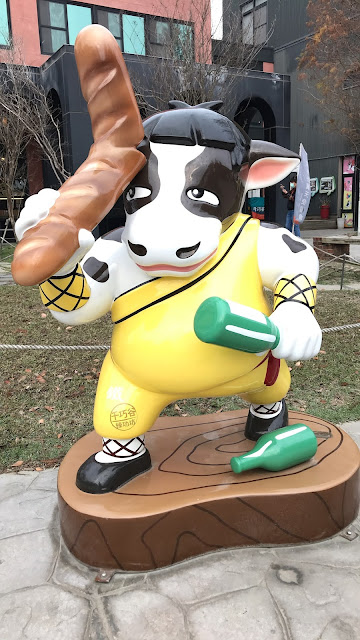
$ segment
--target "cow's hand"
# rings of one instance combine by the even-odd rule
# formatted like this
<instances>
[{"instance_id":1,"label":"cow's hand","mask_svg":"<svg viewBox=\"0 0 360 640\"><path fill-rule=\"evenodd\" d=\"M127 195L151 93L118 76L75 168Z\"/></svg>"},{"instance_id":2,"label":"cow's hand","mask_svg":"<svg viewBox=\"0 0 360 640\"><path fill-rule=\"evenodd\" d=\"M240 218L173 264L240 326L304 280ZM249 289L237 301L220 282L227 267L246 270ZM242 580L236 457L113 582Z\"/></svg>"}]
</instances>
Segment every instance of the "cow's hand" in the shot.
<instances>
[{"instance_id":1,"label":"cow's hand","mask_svg":"<svg viewBox=\"0 0 360 640\"><path fill-rule=\"evenodd\" d=\"M59 196L59 192L52 189L42 189L39 193L28 198L18 220L15 222L15 232L19 242L26 232L35 226L48 215L50 210ZM85 229L80 229L78 235L79 248L56 275L63 275L71 272L76 265L91 248L95 241L91 232Z\"/></svg>"},{"instance_id":2,"label":"cow's hand","mask_svg":"<svg viewBox=\"0 0 360 640\"><path fill-rule=\"evenodd\" d=\"M27 199L24 207L21 212L20 216L15 224L15 232L19 241L21 241L24 235L29 229L34 227L43 219L48 215L51 208L59 196L60 195L58 191L51 189L42 189L39 193L31 196Z\"/></svg>"},{"instance_id":3,"label":"cow's hand","mask_svg":"<svg viewBox=\"0 0 360 640\"><path fill-rule=\"evenodd\" d=\"M78 237L79 247L73 255L66 263L57 273L56 275L64 275L70 273L88 252L92 247L95 241L95 239L91 232L83 228L81 228L78 233Z\"/></svg>"},{"instance_id":4,"label":"cow's hand","mask_svg":"<svg viewBox=\"0 0 360 640\"><path fill-rule=\"evenodd\" d=\"M294 360L306 360L312 358L319 352L322 339L322 332L313 314L306 306L296 302L283 302L271 315L270 318L279 329L280 335L280 340L278 346L272 351L273 357Z\"/></svg>"}]
</instances>

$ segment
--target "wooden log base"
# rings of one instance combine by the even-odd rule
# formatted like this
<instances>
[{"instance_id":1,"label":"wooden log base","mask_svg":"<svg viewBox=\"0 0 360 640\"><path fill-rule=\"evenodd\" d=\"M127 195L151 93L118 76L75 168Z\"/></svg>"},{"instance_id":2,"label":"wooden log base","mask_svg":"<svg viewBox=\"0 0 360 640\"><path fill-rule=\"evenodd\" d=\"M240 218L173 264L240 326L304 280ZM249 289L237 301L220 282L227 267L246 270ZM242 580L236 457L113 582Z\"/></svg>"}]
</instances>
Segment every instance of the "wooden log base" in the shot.
<instances>
[{"instance_id":1,"label":"wooden log base","mask_svg":"<svg viewBox=\"0 0 360 640\"><path fill-rule=\"evenodd\" d=\"M313 429L318 439L318 451L312 460L287 470L274 473L256 469L236 476L230 469L230 457L250 451L254 444L244 438L244 432L247 410L195 417L159 418L147 436L146 443L151 453L153 468L112 493L101 495L88 495L76 488L75 481L78 468L92 454L101 448L101 439L95 432L91 432L74 445L60 466L58 484L62 535L68 548L80 561L98 568L135 571L151 570L217 549L262 545L294 544L318 541L332 536L350 524L357 514L359 503L359 450L349 436L337 427L320 419L302 413L290 412L289 424L303 422Z\"/></svg>"}]
</instances>

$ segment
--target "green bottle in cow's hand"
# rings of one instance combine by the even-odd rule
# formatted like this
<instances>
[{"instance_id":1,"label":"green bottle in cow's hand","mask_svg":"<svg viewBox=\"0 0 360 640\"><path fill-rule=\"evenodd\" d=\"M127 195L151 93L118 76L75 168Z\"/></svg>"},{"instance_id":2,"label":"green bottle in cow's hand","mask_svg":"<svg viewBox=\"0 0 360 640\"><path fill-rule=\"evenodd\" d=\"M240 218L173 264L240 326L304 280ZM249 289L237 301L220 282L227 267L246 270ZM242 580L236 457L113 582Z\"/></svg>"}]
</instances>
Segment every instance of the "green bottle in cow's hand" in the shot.
<instances>
[{"instance_id":1,"label":"green bottle in cow's hand","mask_svg":"<svg viewBox=\"0 0 360 640\"><path fill-rule=\"evenodd\" d=\"M218 297L209 297L199 306L194 319L194 332L201 341L250 353L261 353L276 348L280 339L279 330L267 316L258 310Z\"/></svg>"},{"instance_id":2,"label":"green bottle in cow's hand","mask_svg":"<svg viewBox=\"0 0 360 640\"><path fill-rule=\"evenodd\" d=\"M251 451L241 456L231 458L230 464L232 469L235 473L239 473L257 468L262 468L271 471L280 471L309 460L316 453L317 447L317 441L314 432L307 426L303 424L293 424L295 425L285 427L275 430L260 437L255 446Z\"/></svg>"}]
</instances>

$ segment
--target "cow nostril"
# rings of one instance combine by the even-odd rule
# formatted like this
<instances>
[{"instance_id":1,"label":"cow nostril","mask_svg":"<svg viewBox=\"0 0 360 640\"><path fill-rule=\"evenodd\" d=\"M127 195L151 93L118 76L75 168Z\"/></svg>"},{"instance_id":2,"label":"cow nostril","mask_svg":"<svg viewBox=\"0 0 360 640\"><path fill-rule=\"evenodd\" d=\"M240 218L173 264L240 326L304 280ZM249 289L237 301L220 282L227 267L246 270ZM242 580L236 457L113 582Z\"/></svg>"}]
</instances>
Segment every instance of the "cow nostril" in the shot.
<instances>
[{"instance_id":1,"label":"cow nostril","mask_svg":"<svg viewBox=\"0 0 360 640\"><path fill-rule=\"evenodd\" d=\"M128 242L129 248L130 248L132 252L139 256L144 256L147 254L147 250L146 247L140 244L134 244L129 241Z\"/></svg>"},{"instance_id":2,"label":"cow nostril","mask_svg":"<svg viewBox=\"0 0 360 640\"><path fill-rule=\"evenodd\" d=\"M195 254L198 249L200 246L200 242L195 245L190 247L181 248L176 251L176 256L182 259L184 259L190 257Z\"/></svg>"}]
</instances>

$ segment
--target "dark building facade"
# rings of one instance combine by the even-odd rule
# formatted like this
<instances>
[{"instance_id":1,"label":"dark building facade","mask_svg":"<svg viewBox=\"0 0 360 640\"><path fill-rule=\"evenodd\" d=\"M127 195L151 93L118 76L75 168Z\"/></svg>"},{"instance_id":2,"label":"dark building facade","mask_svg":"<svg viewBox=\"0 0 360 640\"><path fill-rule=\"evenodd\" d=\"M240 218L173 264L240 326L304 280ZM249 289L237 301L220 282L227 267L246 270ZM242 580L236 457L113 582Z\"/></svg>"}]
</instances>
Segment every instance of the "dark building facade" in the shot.
<instances>
[{"instance_id":1,"label":"dark building facade","mask_svg":"<svg viewBox=\"0 0 360 640\"><path fill-rule=\"evenodd\" d=\"M254 27L254 38L260 22L264 21L265 11L268 32L272 31L267 45L273 53L274 77L288 77L291 85L289 111L290 139L290 149L297 152L301 142L308 154L311 178L317 179L320 187L321 178L334 178L336 187L330 197L330 209L332 218L343 215L347 219L350 227L352 218L356 229L358 225L359 172L356 167L359 163L359 159L355 157L355 152L350 142L334 132L327 131L324 125L325 115L316 105L303 81L299 79L298 60L306 44L307 39L311 34L308 26L307 5L309 0L240 0L240 9ZM322 195L318 192L311 200L307 218L319 218ZM344 209L344 185L349 178L352 189L352 206L349 210ZM344 173L344 159L346 164L355 163L354 173ZM262 14L257 18L255 13L261 10ZM223 19L226 25L226 14Z\"/></svg>"},{"instance_id":2,"label":"dark building facade","mask_svg":"<svg viewBox=\"0 0 360 640\"><path fill-rule=\"evenodd\" d=\"M336 188L331 195L331 213L334 218L342 213L344 176L343 171L344 159L351 161L354 155L351 145L334 133L325 133L323 126L323 116L310 99L298 76L297 63L309 35L306 11L308 0L232 0L225 5L222 0L201 0L211 7L207 27L213 43L212 49L213 61L219 59L226 39L234 34L233 22L236 15L241 22L233 46L239 46L240 38L248 47L257 46L259 50L251 70L242 75L236 68L227 68L219 85L217 99L225 98L224 113L244 127L252 138L268 140L297 152L301 142L308 153L311 177L318 180L334 177ZM109 0L84 2L60 0L2 0L0 7L0 22L4 33L5 26L12 35L23 39L26 63L37 68L40 80L60 115L62 137L67 170L71 175L85 159L92 141L90 121L80 89L72 45L78 31L85 24L99 22L111 28L123 51L131 77L140 79L146 96L152 68L158 64L164 33L173 28L161 9L161 1L139 0L135 3L128 0ZM265 218L283 224L286 213L286 201L282 198L278 187L272 187L250 195L263 200ZM191 22L191 0L179 4L169 0L169 7L176 7L176 28L193 34L195 61L197 54L199 25ZM101 226L102 232L123 221L123 210L120 201ZM58 187L48 167L44 165L42 178L38 171L36 184L30 185L30 193L40 185ZM358 173L356 167L352 179L352 197L354 221L357 225ZM320 217L320 194L315 194L311 201L308 217ZM5 60L6 48L5 43L0 43L0 59ZM127 36L129 27L136 36L135 41Z\"/></svg>"},{"instance_id":3,"label":"dark building facade","mask_svg":"<svg viewBox=\"0 0 360 640\"><path fill-rule=\"evenodd\" d=\"M72 45L65 45L40 68L40 79L47 92L51 93L52 101L61 106L62 132L67 171L72 174L86 158L92 141L91 127L86 105L81 93ZM218 98L227 95L223 111L242 126L250 113L260 105L264 114L264 126L261 132L263 138L288 148L290 144L290 119L289 115L290 95L290 82L288 76L271 74L258 71L248 71L245 76L231 82L232 95L226 94L225 88L218 88ZM141 57L124 54L130 76L143 79L143 88L146 95L146 84L151 75L151 66L157 63L155 58ZM266 203L267 219L283 223L282 216L276 214L283 204L281 196L277 188L273 187L266 190ZM102 233L122 223L124 219L121 200L101 225L100 232ZM44 165L44 185L58 187L48 168ZM229 74L237 74L236 69L231 69L224 75L223 84L226 88Z\"/></svg>"}]
</instances>

